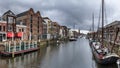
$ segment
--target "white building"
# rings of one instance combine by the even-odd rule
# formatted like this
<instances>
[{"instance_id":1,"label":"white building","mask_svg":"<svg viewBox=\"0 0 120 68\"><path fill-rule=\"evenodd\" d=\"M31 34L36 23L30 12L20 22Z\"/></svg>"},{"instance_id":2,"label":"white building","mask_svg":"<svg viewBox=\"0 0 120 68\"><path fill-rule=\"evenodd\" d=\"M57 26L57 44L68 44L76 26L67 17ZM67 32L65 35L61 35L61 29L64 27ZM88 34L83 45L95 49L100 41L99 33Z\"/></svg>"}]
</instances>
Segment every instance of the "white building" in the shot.
<instances>
[{"instance_id":1,"label":"white building","mask_svg":"<svg viewBox=\"0 0 120 68\"><path fill-rule=\"evenodd\" d=\"M23 22L17 22L16 25L16 33L18 34L16 34L18 38L20 38L22 40L27 40L26 27L27 27L25 23Z\"/></svg>"},{"instance_id":2,"label":"white building","mask_svg":"<svg viewBox=\"0 0 120 68\"><path fill-rule=\"evenodd\" d=\"M48 41L50 39L52 39L51 32L52 34L52 21L47 17L43 17L43 20L46 22L47 26L47 37Z\"/></svg>"}]
</instances>

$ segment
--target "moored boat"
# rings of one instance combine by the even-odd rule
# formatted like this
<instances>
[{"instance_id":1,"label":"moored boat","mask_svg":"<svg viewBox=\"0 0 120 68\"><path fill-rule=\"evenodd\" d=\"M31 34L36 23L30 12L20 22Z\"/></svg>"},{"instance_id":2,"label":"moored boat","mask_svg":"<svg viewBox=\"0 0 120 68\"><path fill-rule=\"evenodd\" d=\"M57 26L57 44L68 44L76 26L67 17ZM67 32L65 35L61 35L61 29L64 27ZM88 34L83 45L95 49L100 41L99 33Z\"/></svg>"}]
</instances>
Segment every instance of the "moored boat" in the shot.
<instances>
[{"instance_id":1,"label":"moored boat","mask_svg":"<svg viewBox=\"0 0 120 68\"><path fill-rule=\"evenodd\" d=\"M77 38L73 37L71 37L70 36L69 41L77 41Z\"/></svg>"},{"instance_id":2,"label":"moored boat","mask_svg":"<svg viewBox=\"0 0 120 68\"><path fill-rule=\"evenodd\" d=\"M109 47L108 47L109 45L108 44L105 44L105 42L104 39L106 38L104 37L104 9L106 9L104 8L104 0L102 0L102 27L101 27L101 36L99 38L97 34L97 38L96 37L94 41L93 40L90 42L91 44L90 44L92 49L93 55L94 55L96 61L101 64L111 64L111 63L116 63L119 58L119 56L115 52L111 51L113 49L113 47L111 49L108 49ZM116 40L117 39L118 32L120 32L118 31L116 32L116 35L115 35L115 40L114 40L114 43ZM95 40L99 40L99 41L95 41ZM93 36L94 37L94 36ZM94 39L94 38L93 38ZM107 46L106 45L107 45Z\"/></svg>"},{"instance_id":3,"label":"moored boat","mask_svg":"<svg viewBox=\"0 0 120 68\"><path fill-rule=\"evenodd\" d=\"M109 48L102 48L100 43L98 42L93 42L91 46L92 47L92 51L96 61L101 64L109 64L116 63L116 62L119 58L119 56L115 53L110 53L108 49Z\"/></svg>"}]
</instances>

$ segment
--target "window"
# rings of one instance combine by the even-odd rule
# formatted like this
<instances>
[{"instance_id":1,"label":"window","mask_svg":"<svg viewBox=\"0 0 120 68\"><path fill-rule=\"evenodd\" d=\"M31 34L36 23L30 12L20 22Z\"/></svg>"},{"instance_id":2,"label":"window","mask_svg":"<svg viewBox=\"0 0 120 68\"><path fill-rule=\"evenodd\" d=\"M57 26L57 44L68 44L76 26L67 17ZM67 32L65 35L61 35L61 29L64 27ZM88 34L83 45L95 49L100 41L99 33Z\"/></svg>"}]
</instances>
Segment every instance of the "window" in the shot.
<instances>
[{"instance_id":1,"label":"window","mask_svg":"<svg viewBox=\"0 0 120 68\"><path fill-rule=\"evenodd\" d=\"M22 32L24 32L24 28L22 28Z\"/></svg>"},{"instance_id":2,"label":"window","mask_svg":"<svg viewBox=\"0 0 120 68\"><path fill-rule=\"evenodd\" d=\"M8 23L13 23L14 21L13 17L8 17Z\"/></svg>"},{"instance_id":3,"label":"window","mask_svg":"<svg viewBox=\"0 0 120 68\"><path fill-rule=\"evenodd\" d=\"M38 34L39 32L39 20L38 22Z\"/></svg>"},{"instance_id":4,"label":"window","mask_svg":"<svg viewBox=\"0 0 120 68\"><path fill-rule=\"evenodd\" d=\"M32 22L32 14L30 18L31 24Z\"/></svg>"},{"instance_id":5,"label":"window","mask_svg":"<svg viewBox=\"0 0 120 68\"><path fill-rule=\"evenodd\" d=\"M21 32L21 29L19 29L19 32Z\"/></svg>"},{"instance_id":6,"label":"window","mask_svg":"<svg viewBox=\"0 0 120 68\"><path fill-rule=\"evenodd\" d=\"M30 32L32 33L32 28Z\"/></svg>"},{"instance_id":7,"label":"window","mask_svg":"<svg viewBox=\"0 0 120 68\"><path fill-rule=\"evenodd\" d=\"M30 26L31 30L32 28L32 23Z\"/></svg>"},{"instance_id":8,"label":"window","mask_svg":"<svg viewBox=\"0 0 120 68\"><path fill-rule=\"evenodd\" d=\"M8 31L12 31L12 26L10 25L8 25Z\"/></svg>"},{"instance_id":9,"label":"window","mask_svg":"<svg viewBox=\"0 0 120 68\"><path fill-rule=\"evenodd\" d=\"M5 31L5 26L3 26L3 31Z\"/></svg>"},{"instance_id":10,"label":"window","mask_svg":"<svg viewBox=\"0 0 120 68\"><path fill-rule=\"evenodd\" d=\"M0 27L0 31L2 31L1 25Z\"/></svg>"}]
</instances>

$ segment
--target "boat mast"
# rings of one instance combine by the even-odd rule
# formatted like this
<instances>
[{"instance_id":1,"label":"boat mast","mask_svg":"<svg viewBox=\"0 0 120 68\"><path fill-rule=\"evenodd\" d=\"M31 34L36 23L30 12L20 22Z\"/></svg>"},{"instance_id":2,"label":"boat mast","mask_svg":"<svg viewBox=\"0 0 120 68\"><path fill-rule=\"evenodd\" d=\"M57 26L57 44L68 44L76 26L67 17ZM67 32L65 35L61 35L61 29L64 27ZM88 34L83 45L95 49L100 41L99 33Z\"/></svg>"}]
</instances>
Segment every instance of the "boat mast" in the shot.
<instances>
[{"instance_id":1,"label":"boat mast","mask_svg":"<svg viewBox=\"0 0 120 68\"><path fill-rule=\"evenodd\" d=\"M102 47L104 45L103 43L104 39L103 41L104 35L104 0L102 0Z\"/></svg>"},{"instance_id":2,"label":"boat mast","mask_svg":"<svg viewBox=\"0 0 120 68\"><path fill-rule=\"evenodd\" d=\"M93 35L93 39L95 39L94 27L94 12L92 15L92 27Z\"/></svg>"},{"instance_id":3,"label":"boat mast","mask_svg":"<svg viewBox=\"0 0 120 68\"><path fill-rule=\"evenodd\" d=\"M94 12L92 15L92 20L93 18L92 23L93 21L92 28L93 26L93 31L94 33Z\"/></svg>"}]
</instances>

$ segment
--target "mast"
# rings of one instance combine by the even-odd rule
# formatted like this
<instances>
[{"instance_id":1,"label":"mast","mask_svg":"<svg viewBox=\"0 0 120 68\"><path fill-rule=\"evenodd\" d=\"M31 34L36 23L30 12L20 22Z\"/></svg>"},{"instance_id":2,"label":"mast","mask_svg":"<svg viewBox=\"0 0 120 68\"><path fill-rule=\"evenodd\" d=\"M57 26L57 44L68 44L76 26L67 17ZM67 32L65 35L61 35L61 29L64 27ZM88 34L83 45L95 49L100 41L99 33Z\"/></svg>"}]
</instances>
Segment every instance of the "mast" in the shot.
<instances>
[{"instance_id":1,"label":"mast","mask_svg":"<svg viewBox=\"0 0 120 68\"><path fill-rule=\"evenodd\" d=\"M92 15L92 20L93 18L92 23L93 21L92 28L93 26L93 31L94 33L94 12Z\"/></svg>"},{"instance_id":2,"label":"mast","mask_svg":"<svg viewBox=\"0 0 120 68\"><path fill-rule=\"evenodd\" d=\"M92 15L92 27L93 35L93 39L95 39L94 27L94 12Z\"/></svg>"},{"instance_id":3,"label":"mast","mask_svg":"<svg viewBox=\"0 0 120 68\"><path fill-rule=\"evenodd\" d=\"M104 39L103 41L104 35L104 0L102 0L102 45L103 47L103 43Z\"/></svg>"}]
</instances>

